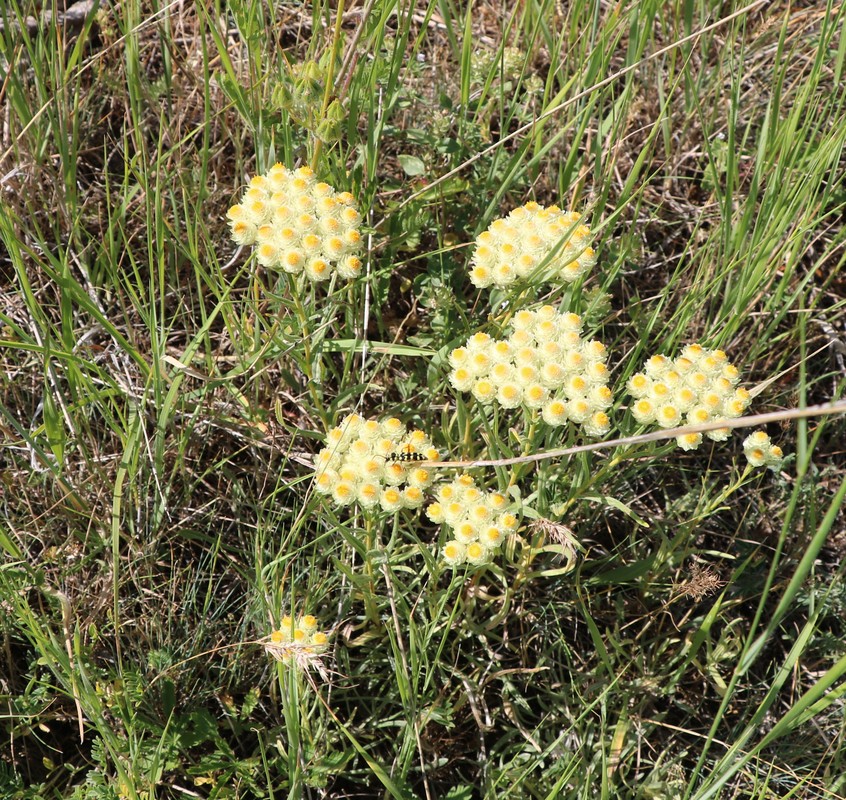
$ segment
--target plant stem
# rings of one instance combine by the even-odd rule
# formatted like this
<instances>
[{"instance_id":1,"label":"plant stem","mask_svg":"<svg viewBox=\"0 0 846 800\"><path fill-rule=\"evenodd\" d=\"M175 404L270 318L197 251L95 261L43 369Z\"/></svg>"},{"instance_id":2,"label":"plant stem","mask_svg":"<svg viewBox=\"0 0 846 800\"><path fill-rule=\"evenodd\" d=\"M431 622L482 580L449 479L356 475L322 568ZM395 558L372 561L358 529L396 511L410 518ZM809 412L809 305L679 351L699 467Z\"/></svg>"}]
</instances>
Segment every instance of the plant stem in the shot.
<instances>
[{"instance_id":1,"label":"plant stem","mask_svg":"<svg viewBox=\"0 0 846 800\"><path fill-rule=\"evenodd\" d=\"M316 378L313 359L318 358L314 353L312 347L312 339L307 314L300 295L300 288L296 276L289 276L289 285L294 305L294 310L300 329L301 340L303 345L303 358L300 365L307 380L307 387L316 411L320 418L325 430L330 428L329 416L324 405L322 396L319 389L320 383Z\"/></svg>"},{"instance_id":2,"label":"plant stem","mask_svg":"<svg viewBox=\"0 0 846 800\"><path fill-rule=\"evenodd\" d=\"M324 93L320 117L321 121L325 118L327 110L331 101L333 90L335 65L338 58L341 40L341 31L345 4L345 0L339 0L338 3L330 58L324 84ZM322 150L322 140L316 138L310 166L315 172Z\"/></svg>"},{"instance_id":3,"label":"plant stem","mask_svg":"<svg viewBox=\"0 0 846 800\"><path fill-rule=\"evenodd\" d=\"M378 608L374 600L376 593L376 573L371 556L377 547L374 515L365 514L365 569L368 579L368 586L364 596L365 612L368 619L376 625L379 621L379 615Z\"/></svg>"}]
</instances>

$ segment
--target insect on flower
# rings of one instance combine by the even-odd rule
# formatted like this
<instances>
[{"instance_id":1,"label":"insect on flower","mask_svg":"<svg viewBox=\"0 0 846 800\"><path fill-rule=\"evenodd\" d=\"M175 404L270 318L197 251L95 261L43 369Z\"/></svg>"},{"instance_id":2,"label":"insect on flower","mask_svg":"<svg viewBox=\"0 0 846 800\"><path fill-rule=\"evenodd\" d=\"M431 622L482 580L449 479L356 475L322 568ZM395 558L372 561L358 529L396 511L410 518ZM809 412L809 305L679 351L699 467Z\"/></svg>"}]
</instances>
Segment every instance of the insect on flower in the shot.
<instances>
[{"instance_id":1,"label":"insect on flower","mask_svg":"<svg viewBox=\"0 0 846 800\"><path fill-rule=\"evenodd\" d=\"M392 452L386 456L386 461L393 462L399 461L400 462L426 461L427 457L423 453L417 452L413 444L404 444L400 452Z\"/></svg>"}]
</instances>

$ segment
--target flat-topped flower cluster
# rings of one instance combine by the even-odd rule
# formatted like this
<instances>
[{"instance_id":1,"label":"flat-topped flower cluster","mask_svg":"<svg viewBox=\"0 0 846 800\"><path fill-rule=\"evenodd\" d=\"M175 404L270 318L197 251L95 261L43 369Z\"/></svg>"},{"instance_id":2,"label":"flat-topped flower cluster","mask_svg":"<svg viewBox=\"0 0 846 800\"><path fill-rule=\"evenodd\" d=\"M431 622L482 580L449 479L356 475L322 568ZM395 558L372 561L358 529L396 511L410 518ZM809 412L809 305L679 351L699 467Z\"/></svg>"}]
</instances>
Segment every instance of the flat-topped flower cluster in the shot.
<instances>
[{"instance_id":1,"label":"flat-topped flower cluster","mask_svg":"<svg viewBox=\"0 0 846 800\"><path fill-rule=\"evenodd\" d=\"M523 406L540 410L544 421L551 426L565 425L568 421L581 425L586 435L598 437L606 434L611 426L606 410L612 404L612 394L608 386L607 349L599 340L585 340L581 338L582 319L576 314L559 312L548 304L534 311L524 309L515 314L511 324L513 331L505 340L497 340L482 332L470 337L465 346L454 349L449 357L452 370L448 379L458 391L470 391L481 404L497 403L507 409Z\"/></svg>"},{"instance_id":2,"label":"flat-topped flower cluster","mask_svg":"<svg viewBox=\"0 0 846 800\"><path fill-rule=\"evenodd\" d=\"M407 431L406 427L399 419L367 420L355 413L343 418L338 426L329 431L326 437L326 446L317 455L315 461L315 490L321 494L330 495L338 506L357 504L364 509L371 509L378 505L385 511L391 513L403 508L418 508L423 504L425 490L433 480L430 470L418 465L417 459L437 461L441 456L427 435L421 430Z\"/></svg>"},{"instance_id":3,"label":"flat-topped flower cluster","mask_svg":"<svg viewBox=\"0 0 846 800\"><path fill-rule=\"evenodd\" d=\"M778 445L774 445L766 431L755 431L746 438L743 443L744 452L749 463L753 467L765 466L773 471L777 471L781 468L784 458L784 453Z\"/></svg>"},{"instance_id":4,"label":"flat-topped flower cluster","mask_svg":"<svg viewBox=\"0 0 846 800\"><path fill-rule=\"evenodd\" d=\"M507 536L517 530L519 523L517 516L508 510L509 504L508 497L498 492L479 490L470 474L462 474L449 483L439 486L436 494L437 500L426 508L426 514L435 523L445 523L451 530L454 538L445 545L442 554L443 560L450 565L457 566L466 562L475 565L486 564L500 547Z\"/></svg>"},{"instance_id":5,"label":"flat-topped flower cluster","mask_svg":"<svg viewBox=\"0 0 846 800\"><path fill-rule=\"evenodd\" d=\"M326 182L318 182L311 168L301 167L293 172L280 164L275 164L266 175L253 177L239 204L232 206L227 213L234 241L241 245L256 245L256 260L265 267L281 269L292 274L303 273L313 281L327 280L336 271L343 278L352 279L360 274L363 264L356 254L361 250L360 215L349 192L338 192Z\"/></svg>"},{"instance_id":6,"label":"flat-topped flower cluster","mask_svg":"<svg viewBox=\"0 0 846 800\"><path fill-rule=\"evenodd\" d=\"M706 349L697 343L685 347L679 357L671 359L663 355L654 355L646 361L643 372L632 375L627 384L627 391L636 399L630 409L636 421L644 425L654 423L663 428L672 428L683 424L696 425L741 416L751 402L751 395L746 389L737 386L740 377L737 368L731 364L723 351ZM696 449L702 442L702 433L677 436L677 442L683 450ZM716 441L725 441L731 433L729 427L706 432L707 437Z\"/></svg>"},{"instance_id":7,"label":"flat-topped flower cluster","mask_svg":"<svg viewBox=\"0 0 846 800\"><path fill-rule=\"evenodd\" d=\"M578 213L561 211L557 206L543 207L533 201L513 210L507 217L494 220L486 231L479 235L471 258L470 281L480 289L492 286L503 287L521 280L534 280L538 282L560 280L571 284L596 264L596 253L590 245L591 232Z\"/></svg>"},{"instance_id":8,"label":"flat-topped flower cluster","mask_svg":"<svg viewBox=\"0 0 846 800\"><path fill-rule=\"evenodd\" d=\"M280 661L292 661L302 667L308 667L325 652L328 642L328 635L324 632L318 630L318 622L314 616L307 614L294 619L290 616L285 616L281 619L279 628L273 631L264 646L268 653Z\"/></svg>"}]
</instances>

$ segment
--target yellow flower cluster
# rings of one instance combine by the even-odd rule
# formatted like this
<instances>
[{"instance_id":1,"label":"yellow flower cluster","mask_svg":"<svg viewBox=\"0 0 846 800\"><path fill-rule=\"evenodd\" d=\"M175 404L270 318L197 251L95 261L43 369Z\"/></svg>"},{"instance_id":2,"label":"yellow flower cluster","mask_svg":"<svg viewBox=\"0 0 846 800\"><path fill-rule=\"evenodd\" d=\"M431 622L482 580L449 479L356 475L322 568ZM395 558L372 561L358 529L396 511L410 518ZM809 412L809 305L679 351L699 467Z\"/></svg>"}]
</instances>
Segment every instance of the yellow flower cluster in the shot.
<instances>
[{"instance_id":1,"label":"yellow flower cluster","mask_svg":"<svg viewBox=\"0 0 846 800\"><path fill-rule=\"evenodd\" d=\"M233 240L240 245L256 245L256 258L265 267L278 268L295 275L303 272L313 281L327 280L335 269L342 278L353 279L361 273L362 263L356 254L361 248L360 215L354 204L354 197L348 192L338 193L327 183L317 181L312 170L306 166L293 171L277 163L263 176L253 176L240 204L231 207L227 214L230 223Z\"/></svg>"},{"instance_id":2,"label":"yellow flower cluster","mask_svg":"<svg viewBox=\"0 0 846 800\"><path fill-rule=\"evenodd\" d=\"M419 465L419 461L438 461L440 454L423 431L415 430L409 432L399 419L367 420L353 413L326 434L326 447L317 454L315 461L315 487L317 492L330 496L337 505L344 506L356 503L366 510L379 506L386 512L392 513L404 508L417 508L423 504L425 490L432 481L431 471Z\"/></svg>"},{"instance_id":3,"label":"yellow flower cluster","mask_svg":"<svg viewBox=\"0 0 846 800\"><path fill-rule=\"evenodd\" d=\"M632 375L627 384L628 391L635 400L630 409L636 421L642 424L656 424L663 428L672 428L683 424L696 425L742 415L751 401L750 393L738 385L740 373L728 360L724 351L706 349L697 343L685 347L679 357L673 360L663 355L655 355L646 361L643 372ZM687 434L677 437L677 444L684 450L694 450L702 443L702 434ZM731 433L729 427L707 432L709 438L716 441L725 441Z\"/></svg>"},{"instance_id":4,"label":"yellow flower cluster","mask_svg":"<svg viewBox=\"0 0 846 800\"><path fill-rule=\"evenodd\" d=\"M774 471L778 471L781 467L784 457L782 449L776 445L772 444L770 437L763 431L756 431L747 437L743 443L744 452L750 465L754 467L765 466Z\"/></svg>"},{"instance_id":5,"label":"yellow flower cluster","mask_svg":"<svg viewBox=\"0 0 846 800\"><path fill-rule=\"evenodd\" d=\"M455 566L465 563L480 565L487 563L509 534L517 530L519 521L516 515L507 510L509 502L506 496L497 492L486 492L478 488L470 475L464 473L451 482L438 488L436 502L428 506L426 514L435 523L445 523L452 531L454 538L445 545L442 554L443 559L447 564Z\"/></svg>"},{"instance_id":6,"label":"yellow flower cluster","mask_svg":"<svg viewBox=\"0 0 846 800\"><path fill-rule=\"evenodd\" d=\"M493 285L501 287L532 277L545 281L560 280L571 284L596 264L596 253L590 245L591 229L581 222L581 216L575 212L564 212L554 205L546 208L532 201L513 210L507 217L497 219L476 240L476 246L471 259L470 280L476 287L483 288Z\"/></svg>"},{"instance_id":7,"label":"yellow flower cluster","mask_svg":"<svg viewBox=\"0 0 846 800\"><path fill-rule=\"evenodd\" d=\"M603 437L611 428L606 409L612 404L612 394L608 386L607 350L599 340L583 340L580 335L583 320L574 313L559 313L548 304L534 311L520 310L512 320L513 332L506 340L496 340L483 333L474 334L464 346L453 350L449 358L452 369L448 379L458 391L470 391L477 400L484 404L496 402L508 409L523 405L531 409L540 409L544 421L551 426L562 426L568 421L581 425L588 436Z\"/></svg>"},{"instance_id":8,"label":"yellow flower cluster","mask_svg":"<svg viewBox=\"0 0 846 800\"><path fill-rule=\"evenodd\" d=\"M273 631L265 645L265 649L275 658L280 661L291 660L302 666L306 666L325 651L328 643L328 634L317 630L317 619L311 615L303 615L295 620L289 616L284 616L280 622L279 628Z\"/></svg>"}]
</instances>

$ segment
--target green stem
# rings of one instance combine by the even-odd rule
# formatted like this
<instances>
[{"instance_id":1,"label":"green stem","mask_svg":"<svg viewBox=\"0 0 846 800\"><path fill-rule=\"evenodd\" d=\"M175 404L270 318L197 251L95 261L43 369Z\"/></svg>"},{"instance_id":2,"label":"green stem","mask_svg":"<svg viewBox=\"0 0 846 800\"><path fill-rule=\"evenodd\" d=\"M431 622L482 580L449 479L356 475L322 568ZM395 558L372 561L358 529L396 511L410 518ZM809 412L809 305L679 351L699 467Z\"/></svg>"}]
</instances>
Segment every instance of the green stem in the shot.
<instances>
[{"instance_id":1,"label":"green stem","mask_svg":"<svg viewBox=\"0 0 846 800\"><path fill-rule=\"evenodd\" d=\"M375 601L376 593L376 573L371 556L377 547L375 523L375 517L368 513L365 517L365 571L368 578L368 586L364 594L365 612L368 620L374 624L379 624L379 614L377 605Z\"/></svg>"},{"instance_id":2,"label":"green stem","mask_svg":"<svg viewBox=\"0 0 846 800\"><path fill-rule=\"evenodd\" d=\"M281 701L287 737L287 752L289 791L288 797L297 800L303 796L303 773L302 730L303 716L300 712L301 680L300 670L295 664L284 661L277 665L278 675L281 692Z\"/></svg>"},{"instance_id":3,"label":"green stem","mask_svg":"<svg viewBox=\"0 0 846 800\"><path fill-rule=\"evenodd\" d=\"M537 409L532 409L528 427L521 449L521 456L526 456L530 454L535 447L533 443L535 430L536 430L539 416ZM515 464L512 467L509 479L508 488L516 484L521 476L519 470L521 464Z\"/></svg>"},{"instance_id":4,"label":"green stem","mask_svg":"<svg viewBox=\"0 0 846 800\"><path fill-rule=\"evenodd\" d=\"M333 89L335 65L338 59L341 37L342 23L345 4L345 0L338 0L330 59L325 79L324 90L320 119L324 120L332 97ZM322 141L317 137L310 166L315 172L322 150Z\"/></svg>"},{"instance_id":5,"label":"green stem","mask_svg":"<svg viewBox=\"0 0 846 800\"><path fill-rule=\"evenodd\" d=\"M300 339L303 345L303 358L301 366L307 380L307 387L315 410L319 416L326 430L330 427L329 415L324 405L322 395L319 388L319 383L315 378L314 359L316 358L312 346L312 337L305 308L303 305L296 276L289 275L289 285L294 304L295 315L300 328Z\"/></svg>"},{"instance_id":6,"label":"green stem","mask_svg":"<svg viewBox=\"0 0 846 800\"><path fill-rule=\"evenodd\" d=\"M560 516L562 516L586 494L588 490L592 489L596 484L601 482L608 474L617 468L619 464L632 458L639 446L635 445L627 450L622 451L604 463L602 467L595 473L584 483L579 486L578 490L563 504ZM664 457L665 453L660 452L652 454L655 458Z\"/></svg>"}]
</instances>

